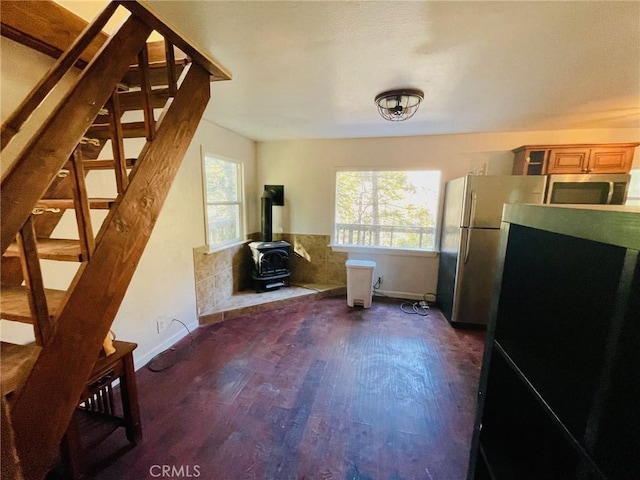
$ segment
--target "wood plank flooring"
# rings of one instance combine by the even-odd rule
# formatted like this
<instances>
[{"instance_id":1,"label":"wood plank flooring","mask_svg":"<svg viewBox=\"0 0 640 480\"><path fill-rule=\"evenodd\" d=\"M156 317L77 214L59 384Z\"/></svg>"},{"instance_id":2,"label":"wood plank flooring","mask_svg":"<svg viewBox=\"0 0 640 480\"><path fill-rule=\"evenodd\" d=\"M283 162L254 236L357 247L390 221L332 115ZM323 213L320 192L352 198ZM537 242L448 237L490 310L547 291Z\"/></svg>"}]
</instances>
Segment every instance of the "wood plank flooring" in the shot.
<instances>
[{"instance_id":1,"label":"wood plank flooring","mask_svg":"<svg viewBox=\"0 0 640 480\"><path fill-rule=\"evenodd\" d=\"M374 301L371 309L349 308L342 296L294 305L201 328L191 337L177 345L176 356L184 355L183 360L167 371L156 373L144 368L137 373L144 440L132 449L121 432L116 432L86 459L93 465L87 478L133 480L159 478L162 466L170 466L172 475L160 478L245 479L405 479L456 480L465 478L475 410L475 403L485 332L454 330L437 310L432 309L427 317L403 313L395 300Z\"/></svg>"}]
</instances>

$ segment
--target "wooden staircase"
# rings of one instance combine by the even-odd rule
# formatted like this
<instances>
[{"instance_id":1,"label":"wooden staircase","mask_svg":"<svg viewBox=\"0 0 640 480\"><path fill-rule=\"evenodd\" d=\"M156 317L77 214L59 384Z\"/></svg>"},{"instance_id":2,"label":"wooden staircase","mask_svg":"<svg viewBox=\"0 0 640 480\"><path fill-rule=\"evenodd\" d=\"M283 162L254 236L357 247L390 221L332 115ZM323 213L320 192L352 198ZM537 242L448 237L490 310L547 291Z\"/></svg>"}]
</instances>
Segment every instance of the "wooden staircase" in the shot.
<instances>
[{"instance_id":1,"label":"wooden staircase","mask_svg":"<svg viewBox=\"0 0 640 480\"><path fill-rule=\"evenodd\" d=\"M53 2L2 2L2 34L58 58L49 72L2 126L2 149L9 145L38 106L71 68L83 68L72 87L33 135L5 173L0 188L2 212L0 229L2 257L1 319L33 324L35 344L2 346L2 478L41 479L50 468L84 386L121 303L183 157L196 130L210 95L210 81L228 80L231 76L136 2L112 2L87 26ZM77 273L66 290L48 288L41 267L41 259L78 263ZM85 179L93 170L113 170L115 189L113 198L91 197ZM59 15L68 16L67 27L82 31L64 47L35 27L62 21ZM73 209L78 229L77 239L51 237L65 211ZM101 30L117 9L127 8L129 17L110 38ZM143 138L141 149L131 155L128 138ZM97 232L93 232L97 210L108 211ZM111 159L105 160L98 157L106 143L111 145ZM147 43L152 30L164 37L164 42ZM122 123L123 114L134 115L138 114L138 121Z\"/></svg>"}]
</instances>

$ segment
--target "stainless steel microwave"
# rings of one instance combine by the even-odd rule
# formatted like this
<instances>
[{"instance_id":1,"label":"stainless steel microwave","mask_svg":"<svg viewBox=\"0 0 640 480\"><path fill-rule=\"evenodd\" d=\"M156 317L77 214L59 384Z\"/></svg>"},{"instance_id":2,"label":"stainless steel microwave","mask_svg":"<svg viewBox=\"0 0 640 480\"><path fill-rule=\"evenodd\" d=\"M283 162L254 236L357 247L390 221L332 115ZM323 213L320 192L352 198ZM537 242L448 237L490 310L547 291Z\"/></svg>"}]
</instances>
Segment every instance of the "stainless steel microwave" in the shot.
<instances>
[{"instance_id":1,"label":"stainless steel microwave","mask_svg":"<svg viewBox=\"0 0 640 480\"><path fill-rule=\"evenodd\" d=\"M545 203L556 204L600 204L623 205L626 200L631 176L624 174L568 174L566 175L548 175Z\"/></svg>"}]
</instances>

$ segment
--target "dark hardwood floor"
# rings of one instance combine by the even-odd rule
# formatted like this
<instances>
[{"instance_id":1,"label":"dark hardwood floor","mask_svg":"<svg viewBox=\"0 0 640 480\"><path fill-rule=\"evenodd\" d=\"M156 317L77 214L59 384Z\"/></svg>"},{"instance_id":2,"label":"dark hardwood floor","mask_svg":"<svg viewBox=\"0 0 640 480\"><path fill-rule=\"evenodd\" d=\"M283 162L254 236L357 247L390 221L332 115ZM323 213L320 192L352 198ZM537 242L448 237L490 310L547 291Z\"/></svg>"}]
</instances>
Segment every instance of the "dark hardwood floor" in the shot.
<instances>
[{"instance_id":1,"label":"dark hardwood floor","mask_svg":"<svg viewBox=\"0 0 640 480\"><path fill-rule=\"evenodd\" d=\"M348 308L344 298L327 298L203 327L191 336L177 345L176 357L184 353L184 359L165 372L155 373L143 367L137 374L144 440L131 449L122 431L115 432L86 459L92 465L88 479L202 478L207 480L230 479L396 479L459 480L465 478L475 409L475 401L485 332L454 330L437 310L432 309L427 317L403 313L397 301L375 299L371 309ZM161 477L163 465L171 475Z\"/></svg>"}]
</instances>

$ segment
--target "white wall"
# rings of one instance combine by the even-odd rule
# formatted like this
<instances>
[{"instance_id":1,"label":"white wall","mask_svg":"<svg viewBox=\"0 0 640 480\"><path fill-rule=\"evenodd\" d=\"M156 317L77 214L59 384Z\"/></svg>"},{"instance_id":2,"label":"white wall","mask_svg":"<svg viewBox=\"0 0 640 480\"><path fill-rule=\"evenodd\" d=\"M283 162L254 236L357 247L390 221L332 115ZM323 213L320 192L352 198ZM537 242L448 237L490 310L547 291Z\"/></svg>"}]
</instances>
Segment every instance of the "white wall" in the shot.
<instances>
[{"instance_id":1,"label":"white wall","mask_svg":"<svg viewBox=\"0 0 640 480\"><path fill-rule=\"evenodd\" d=\"M240 161L244 164L246 190L250 195L257 190L255 184L255 145L253 141L206 121L201 122L177 175L114 323L113 328L119 338L140 343L136 353L136 366L143 365L154 355L171 345L186 334L184 327L175 321L161 334L157 334L156 321L163 318L168 324L174 317L185 323L192 332L198 327L193 259L193 248L205 245L204 211L202 189L201 147L213 154ZM250 225L256 225L256 208L249 208L248 214ZM247 200L250 207L258 203L254 194Z\"/></svg>"},{"instance_id":2,"label":"white wall","mask_svg":"<svg viewBox=\"0 0 640 480\"><path fill-rule=\"evenodd\" d=\"M152 235L141 259L112 328L119 339L139 343L135 353L136 367L140 367L156 354L173 344L187 333L183 326L174 322L161 334L157 333L156 322L164 319L168 324L174 317L185 323L191 331L198 327L192 249L205 243L204 216L201 167L201 146L213 154L243 162L246 183L249 231L255 231L259 224L257 208L259 202L255 180L255 142L204 120L198 128L169 193ZM3 120L9 115L54 61L50 58L36 53L16 43L2 38L2 62L1 79ZM66 289L79 265L73 263L45 261L42 268L46 288ZM87 181L90 196L114 196L113 172L90 172ZM2 321L1 337L5 340L23 342L32 337L31 326ZM77 229L72 213L68 212L54 234L59 237L77 238ZM94 211L91 216L95 226L104 215ZM103 156L109 157L110 148L107 144ZM215 83L211 88L215 95Z\"/></svg>"},{"instance_id":3,"label":"white wall","mask_svg":"<svg viewBox=\"0 0 640 480\"><path fill-rule=\"evenodd\" d=\"M512 149L528 144L597 143L634 142L640 141L640 132L633 129L579 130L422 136L405 137L259 142L257 147L258 189L262 189L264 184L283 184L285 188L285 207L274 208L274 232L328 235L332 234L335 173L337 167L388 167L433 169L442 170L442 183L486 166L487 174L510 174L513 160ZM419 298L425 293L435 292L437 279L438 257L424 257L350 254L350 258L373 260L377 262L376 274L384 277L383 291L405 294L410 298ZM640 166L640 154L636 151L635 164Z\"/></svg>"},{"instance_id":4,"label":"white wall","mask_svg":"<svg viewBox=\"0 0 640 480\"><path fill-rule=\"evenodd\" d=\"M0 37L0 118L3 123L33 88L37 84L54 62L52 58L4 37ZM2 152L0 170L4 174L31 136L43 122L52 108L69 90L78 73L77 69L71 69L53 90L43 103L42 107L37 108L25 124L22 129Z\"/></svg>"}]
</instances>

